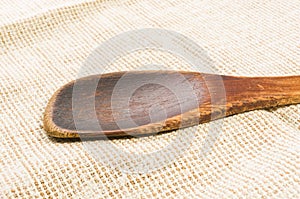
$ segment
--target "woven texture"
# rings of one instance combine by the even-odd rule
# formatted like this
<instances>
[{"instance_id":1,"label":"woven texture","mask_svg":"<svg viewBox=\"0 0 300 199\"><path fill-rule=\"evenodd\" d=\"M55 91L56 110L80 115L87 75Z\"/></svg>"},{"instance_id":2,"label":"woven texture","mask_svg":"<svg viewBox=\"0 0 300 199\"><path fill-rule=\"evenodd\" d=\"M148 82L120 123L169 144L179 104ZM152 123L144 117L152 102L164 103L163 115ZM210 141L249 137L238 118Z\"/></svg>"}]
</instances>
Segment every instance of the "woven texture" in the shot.
<instances>
[{"instance_id":1,"label":"woven texture","mask_svg":"<svg viewBox=\"0 0 300 199\"><path fill-rule=\"evenodd\" d=\"M95 159L79 141L65 140L58 140L48 137L42 127L43 112L50 97L61 86L77 77L82 64L93 50L102 42L122 32L142 28L162 28L179 32L192 39L207 51L214 64L214 71L219 74L254 76L269 76L300 75L300 1L295 0L245 1L226 0L222 1L195 0L191 1L156 1L139 0L86 2L82 0L58 1L18 1L0 1L0 112L1 116L0 131L0 198L103 198L107 197L120 198L192 198L300 198L300 135L299 124L300 106L296 105L270 110L254 111L225 118L222 127L223 131L218 137L211 151L203 158L200 153L209 123L185 129L181 132L195 132L195 138L183 155L158 170L143 174L124 173ZM127 55L117 60L108 67L106 71L132 70L150 61L178 70L189 70L190 66L183 60L166 53L149 50ZM109 141L129 153L145 153L161 149L179 133L174 132L140 139L124 139ZM98 71L84 71L81 75L93 74ZM105 152L109 154L109 147Z\"/></svg>"}]
</instances>

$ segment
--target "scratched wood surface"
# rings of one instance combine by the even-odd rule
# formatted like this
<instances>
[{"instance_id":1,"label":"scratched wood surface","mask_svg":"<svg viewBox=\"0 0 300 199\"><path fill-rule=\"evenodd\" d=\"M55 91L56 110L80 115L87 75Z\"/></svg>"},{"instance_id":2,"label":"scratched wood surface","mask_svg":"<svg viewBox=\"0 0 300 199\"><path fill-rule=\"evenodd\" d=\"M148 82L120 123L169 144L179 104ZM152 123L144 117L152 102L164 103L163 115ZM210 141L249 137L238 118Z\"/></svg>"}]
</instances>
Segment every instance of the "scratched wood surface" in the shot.
<instances>
[{"instance_id":1,"label":"scratched wood surface","mask_svg":"<svg viewBox=\"0 0 300 199\"><path fill-rule=\"evenodd\" d=\"M86 77L69 83L60 88L51 98L44 113L44 128L49 136L61 138L75 138L81 135L93 137L117 137L130 135L135 136L153 134L191 126L232 115L248 111L300 103L300 76L272 77L237 77L198 73L194 72L172 71L134 71L132 72L119 72ZM76 89L76 96L73 94Z\"/></svg>"}]
</instances>

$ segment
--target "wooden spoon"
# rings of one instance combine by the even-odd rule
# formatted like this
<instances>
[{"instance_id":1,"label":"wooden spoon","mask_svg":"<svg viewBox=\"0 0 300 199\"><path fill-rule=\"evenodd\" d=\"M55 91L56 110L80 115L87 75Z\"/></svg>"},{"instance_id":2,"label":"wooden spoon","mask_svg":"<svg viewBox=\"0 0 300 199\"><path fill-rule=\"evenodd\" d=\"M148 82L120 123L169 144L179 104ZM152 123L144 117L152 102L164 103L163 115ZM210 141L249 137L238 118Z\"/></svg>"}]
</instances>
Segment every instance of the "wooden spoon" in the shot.
<instances>
[{"instance_id":1,"label":"wooden spoon","mask_svg":"<svg viewBox=\"0 0 300 199\"><path fill-rule=\"evenodd\" d=\"M238 77L178 71L135 71L131 72L119 72L85 77L69 83L58 90L49 101L44 114L44 127L50 136L61 138L76 138L80 134L88 136L100 136L114 137L130 135L134 136L152 134L159 132L168 131L195 125L228 116L248 111L300 103L300 76L270 77Z\"/></svg>"}]
</instances>

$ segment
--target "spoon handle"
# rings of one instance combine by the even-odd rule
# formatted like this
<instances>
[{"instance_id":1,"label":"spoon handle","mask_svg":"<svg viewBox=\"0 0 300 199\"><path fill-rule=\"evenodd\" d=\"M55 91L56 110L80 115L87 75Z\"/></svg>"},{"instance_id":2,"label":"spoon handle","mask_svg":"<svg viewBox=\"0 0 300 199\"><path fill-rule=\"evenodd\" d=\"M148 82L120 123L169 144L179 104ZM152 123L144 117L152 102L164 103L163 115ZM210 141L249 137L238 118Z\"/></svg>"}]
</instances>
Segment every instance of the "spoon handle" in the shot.
<instances>
[{"instance_id":1,"label":"spoon handle","mask_svg":"<svg viewBox=\"0 0 300 199\"><path fill-rule=\"evenodd\" d=\"M194 87L194 92L196 92L199 102L199 107L183 114L179 117L175 117L165 120L165 124L161 131L173 130L176 129L195 125L237 114L253 110L265 109L275 107L300 103L300 76L270 77L241 77L217 75L198 73L182 73Z\"/></svg>"},{"instance_id":2,"label":"spoon handle","mask_svg":"<svg viewBox=\"0 0 300 199\"><path fill-rule=\"evenodd\" d=\"M248 111L259 109L268 108L287 105L300 103L300 76L273 77L240 77L222 76L224 82L224 86L226 91L226 115L231 115L243 112Z\"/></svg>"}]
</instances>

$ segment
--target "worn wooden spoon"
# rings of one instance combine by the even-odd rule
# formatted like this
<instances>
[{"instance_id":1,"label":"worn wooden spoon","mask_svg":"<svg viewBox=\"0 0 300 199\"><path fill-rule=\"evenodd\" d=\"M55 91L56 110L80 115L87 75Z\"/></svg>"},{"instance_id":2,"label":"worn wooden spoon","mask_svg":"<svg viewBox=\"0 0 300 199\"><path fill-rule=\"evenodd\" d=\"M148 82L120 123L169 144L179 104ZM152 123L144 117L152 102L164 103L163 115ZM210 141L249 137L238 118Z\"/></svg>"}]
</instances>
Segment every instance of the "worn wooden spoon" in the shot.
<instances>
[{"instance_id":1,"label":"worn wooden spoon","mask_svg":"<svg viewBox=\"0 0 300 199\"><path fill-rule=\"evenodd\" d=\"M300 103L300 76L270 77L238 77L178 71L135 71L131 72L118 72L100 75L90 76L73 81L65 85L57 91L49 101L44 114L44 127L50 136L62 138L74 138L80 135L91 136L100 136L114 137L130 135L134 136L152 134L159 132L168 131L191 126L243 112L280 106Z\"/></svg>"}]
</instances>

